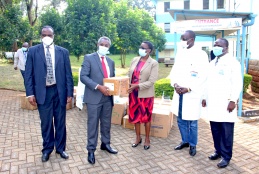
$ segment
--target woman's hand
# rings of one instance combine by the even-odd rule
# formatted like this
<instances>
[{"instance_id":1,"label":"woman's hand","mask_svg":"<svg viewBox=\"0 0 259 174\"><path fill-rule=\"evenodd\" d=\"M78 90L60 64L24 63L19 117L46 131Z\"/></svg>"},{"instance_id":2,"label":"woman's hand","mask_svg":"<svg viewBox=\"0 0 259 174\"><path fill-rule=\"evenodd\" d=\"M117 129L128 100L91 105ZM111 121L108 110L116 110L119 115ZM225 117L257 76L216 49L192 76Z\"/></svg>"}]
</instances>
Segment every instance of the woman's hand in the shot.
<instances>
[{"instance_id":1,"label":"woman's hand","mask_svg":"<svg viewBox=\"0 0 259 174\"><path fill-rule=\"evenodd\" d=\"M130 88L128 89L128 93L131 93L134 89L139 88L139 85L137 84L130 84Z\"/></svg>"}]
</instances>

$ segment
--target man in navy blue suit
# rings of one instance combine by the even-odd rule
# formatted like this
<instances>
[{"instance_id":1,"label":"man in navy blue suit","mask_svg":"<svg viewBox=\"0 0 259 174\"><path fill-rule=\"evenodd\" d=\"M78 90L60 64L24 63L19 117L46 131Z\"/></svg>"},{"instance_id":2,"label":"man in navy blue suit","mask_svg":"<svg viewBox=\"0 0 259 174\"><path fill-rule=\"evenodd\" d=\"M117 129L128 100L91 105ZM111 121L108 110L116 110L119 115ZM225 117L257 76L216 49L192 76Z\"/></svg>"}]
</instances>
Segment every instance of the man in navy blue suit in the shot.
<instances>
[{"instance_id":1,"label":"man in navy blue suit","mask_svg":"<svg viewBox=\"0 0 259 174\"><path fill-rule=\"evenodd\" d=\"M55 145L56 151L62 158L66 159L70 158L65 151L66 145L66 104L72 101L73 93L73 80L68 50L59 46L53 44L54 35L54 29L50 26L44 26L41 31L41 37L42 43L32 47L30 49L27 56L27 60L25 70L25 79L26 95L30 103L31 104L38 107L41 123L41 129L43 141L42 158L42 162L45 162L49 160L49 156L52 152Z\"/></svg>"}]
</instances>

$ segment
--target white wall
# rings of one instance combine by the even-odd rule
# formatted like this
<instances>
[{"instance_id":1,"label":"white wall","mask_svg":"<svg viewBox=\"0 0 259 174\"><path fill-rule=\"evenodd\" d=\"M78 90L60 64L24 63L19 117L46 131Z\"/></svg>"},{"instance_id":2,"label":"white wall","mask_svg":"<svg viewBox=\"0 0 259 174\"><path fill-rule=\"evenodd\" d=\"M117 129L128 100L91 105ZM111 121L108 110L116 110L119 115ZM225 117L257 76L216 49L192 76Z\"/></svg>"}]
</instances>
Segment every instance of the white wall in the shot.
<instances>
[{"instance_id":1,"label":"white wall","mask_svg":"<svg viewBox=\"0 0 259 174\"><path fill-rule=\"evenodd\" d=\"M254 24L251 28L250 46L251 54L251 59L259 59L259 55L258 42L258 38L257 34L258 36L259 27L259 1L257 0L253 0L252 11L253 13L258 15L255 19L255 23Z\"/></svg>"}]
</instances>

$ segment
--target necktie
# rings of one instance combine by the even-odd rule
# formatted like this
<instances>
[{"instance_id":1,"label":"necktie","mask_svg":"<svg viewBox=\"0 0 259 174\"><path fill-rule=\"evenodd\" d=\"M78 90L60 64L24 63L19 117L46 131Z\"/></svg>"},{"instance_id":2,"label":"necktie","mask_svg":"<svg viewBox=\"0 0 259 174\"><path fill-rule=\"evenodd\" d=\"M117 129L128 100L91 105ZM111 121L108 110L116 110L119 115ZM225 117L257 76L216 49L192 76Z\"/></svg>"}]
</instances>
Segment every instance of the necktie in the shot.
<instances>
[{"instance_id":1,"label":"necktie","mask_svg":"<svg viewBox=\"0 0 259 174\"><path fill-rule=\"evenodd\" d=\"M53 71L52 60L51 55L49 50L49 46L47 46L46 49L47 49L46 54L47 71L47 80L46 78L47 83L52 84L54 82Z\"/></svg>"},{"instance_id":2,"label":"necktie","mask_svg":"<svg viewBox=\"0 0 259 174\"><path fill-rule=\"evenodd\" d=\"M101 57L102 61L102 66L104 77L104 78L108 78L108 76L106 66L104 62L104 56Z\"/></svg>"}]
</instances>

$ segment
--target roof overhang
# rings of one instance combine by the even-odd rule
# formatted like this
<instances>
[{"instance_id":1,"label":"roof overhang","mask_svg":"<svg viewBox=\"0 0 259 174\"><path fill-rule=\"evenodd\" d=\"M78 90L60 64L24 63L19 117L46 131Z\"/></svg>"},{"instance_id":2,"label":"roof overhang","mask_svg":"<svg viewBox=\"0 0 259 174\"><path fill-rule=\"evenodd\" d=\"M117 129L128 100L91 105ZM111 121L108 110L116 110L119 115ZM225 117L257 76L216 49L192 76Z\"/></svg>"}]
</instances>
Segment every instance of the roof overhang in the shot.
<instances>
[{"instance_id":1,"label":"roof overhang","mask_svg":"<svg viewBox=\"0 0 259 174\"><path fill-rule=\"evenodd\" d=\"M169 12L176 22L177 21L193 20L204 19L223 18L240 18L242 19L242 23L244 23L251 19L251 18L253 15L253 13L249 12L230 12L218 11L198 10L188 10L172 9L168 9ZM212 30L208 31L196 31L194 32L198 35L212 36L215 36L221 33L221 30ZM228 35L237 31L237 29L230 29L225 31L224 35Z\"/></svg>"}]
</instances>

